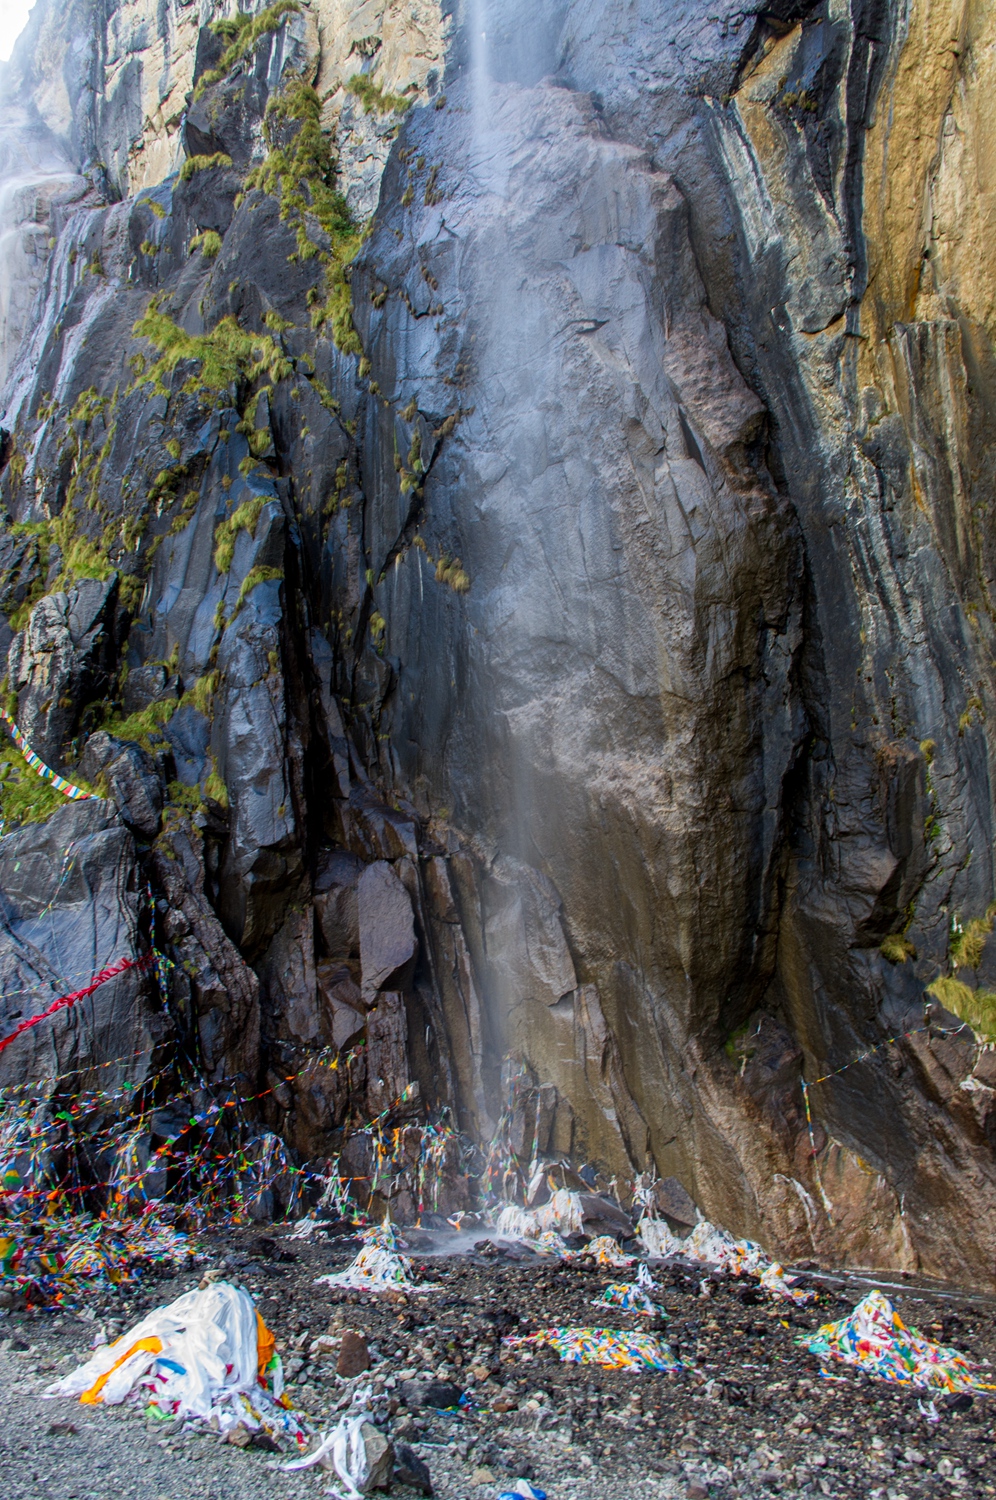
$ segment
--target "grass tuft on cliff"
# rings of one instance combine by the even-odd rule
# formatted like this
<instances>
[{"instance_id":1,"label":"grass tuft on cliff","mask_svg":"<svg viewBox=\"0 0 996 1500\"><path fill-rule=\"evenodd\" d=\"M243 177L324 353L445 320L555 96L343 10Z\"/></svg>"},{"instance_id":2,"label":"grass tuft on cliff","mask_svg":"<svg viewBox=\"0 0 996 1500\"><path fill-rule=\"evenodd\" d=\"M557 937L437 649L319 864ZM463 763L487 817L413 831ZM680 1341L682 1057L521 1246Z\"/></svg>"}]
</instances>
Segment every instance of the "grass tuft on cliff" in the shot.
<instances>
[{"instance_id":1,"label":"grass tuft on cliff","mask_svg":"<svg viewBox=\"0 0 996 1500\"><path fill-rule=\"evenodd\" d=\"M134 337L149 341L159 357L149 365L140 354L135 360L136 386L149 385L156 393L168 398L171 393L166 382L182 364L189 363L196 367L183 384L184 393L209 397L208 404L220 404L240 381L251 381L265 375L273 384L290 374L293 367L271 334L254 334L244 331L233 316L227 314L208 334L190 335L161 309L158 299L153 298L146 312L133 326Z\"/></svg>"},{"instance_id":2,"label":"grass tuft on cliff","mask_svg":"<svg viewBox=\"0 0 996 1500\"><path fill-rule=\"evenodd\" d=\"M168 743L163 732L165 724L169 722L178 705L176 699L163 699L153 703L146 708L128 715L109 716L100 726L115 738L136 743L152 755Z\"/></svg>"},{"instance_id":3,"label":"grass tuft on cliff","mask_svg":"<svg viewBox=\"0 0 996 1500\"><path fill-rule=\"evenodd\" d=\"M0 815L7 823L20 824L44 822L56 811L67 803L67 798L32 770L17 747L4 735L0 750ZM88 784L69 774L67 778L87 791L94 790Z\"/></svg>"},{"instance_id":4,"label":"grass tuft on cliff","mask_svg":"<svg viewBox=\"0 0 996 1500\"><path fill-rule=\"evenodd\" d=\"M232 158L226 153L222 152L217 152L210 155L193 155L185 160L180 171L180 180L185 183L190 181L196 173L220 167L228 168L233 166Z\"/></svg>"},{"instance_id":5,"label":"grass tuft on cliff","mask_svg":"<svg viewBox=\"0 0 996 1500\"><path fill-rule=\"evenodd\" d=\"M274 581L283 581L284 575L282 570L273 566L257 565L251 569L242 582L232 619L238 614L250 592L256 587L264 583Z\"/></svg>"},{"instance_id":6,"label":"grass tuft on cliff","mask_svg":"<svg viewBox=\"0 0 996 1500\"><path fill-rule=\"evenodd\" d=\"M264 37L276 31L289 14L300 14L301 6L297 0L277 0L255 18L244 12L238 12L234 17L219 19L211 24L211 31L229 43L217 66L205 72L198 81L193 95L195 103L207 88L222 80L249 55Z\"/></svg>"},{"instance_id":7,"label":"grass tuft on cliff","mask_svg":"<svg viewBox=\"0 0 996 1500\"><path fill-rule=\"evenodd\" d=\"M362 244L362 235L354 222L344 197L336 188L336 163L328 136L321 130L321 101L313 88L298 78L269 100L264 121L264 135L269 149L266 157L246 178L245 191L259 190L277 199L281 219L294 227L297 260L319 259L325 270L326 296L312 310L312 326L317 329L328 327L338 347L347 353L363 353L353 322L348 267ZM328 250L312 238L310 220L315 221L328 238ZM287 127L296 124L292 135Z\"/></svg>"},{"instance_id":8,"label":"grass tuft on cliff","mask_svg":"<svg viewBox=\"0 0 996 1500\"><path fill-rule=\"evenodd\" d=\"M945 1009L957 1016L988 1042L996 1042L996 994L980 989L974 989L953 977L941 976L927 987L927 993L935 997Z\"/></svg>"},{"instance_id":9,"label":"grass tuft on cliff","mask_svg":"<svg viewBox=\"0 0 996 1500\"><path fill-rule=\"evenodd\" d=\"M386 92L376 85L367 74L354 74L346 84L347 91L359 99L367 116L376 112L385 114L393 112L399 114L405 113L413 102L411 98Z\"/></svg>"},{"instance_id":10,"label":"grass tuft on cliff","mask_svg":"<svg viewBox=\"0 0 996 1500\"><path fill-rule=\"evenodd\" d=\"M215 565L219 573L227 573L231 568L236 538L240 530L246 530L251 537L254 533L263 507L267 502L266 497L257 496L242 503L232 514L218 525L215 534L215 550L214 557Z\"/></svg>"}]
</instances>

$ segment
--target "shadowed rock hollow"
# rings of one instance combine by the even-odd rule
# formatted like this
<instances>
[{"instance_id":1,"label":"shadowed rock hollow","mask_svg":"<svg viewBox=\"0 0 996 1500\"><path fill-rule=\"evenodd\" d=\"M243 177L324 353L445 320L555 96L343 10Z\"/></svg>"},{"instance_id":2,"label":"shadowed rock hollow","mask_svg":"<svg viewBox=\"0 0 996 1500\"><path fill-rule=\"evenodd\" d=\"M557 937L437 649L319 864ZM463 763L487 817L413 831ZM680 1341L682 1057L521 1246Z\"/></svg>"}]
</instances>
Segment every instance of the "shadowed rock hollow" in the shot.
<instances>
[{"instance_id":1,"label":"shadowed rock hollow","mask_svg":"<svg viewBox=\"0 0 996 1500\"><path fill-rule=\"evenodd\" d=\"M305 0L218 27L223 8L104 4L96 32L84 5L39 3L3 77L0 215L12 252L3 272L2 626L10 707L39 755L109 798L66 808L28 796L30 772L13 760L3 799L8 820L40 815L0 843L6 1034L28 986L59 985L149 941L148 880L160 946L176 962L166 1012L146 977L115 980L82 1027L69 1013L3 1057L4 1082L105 1063L138 1082L173 1038L207 1085L235 1080L303 1161L337 1150L345 1120L380 1113L416 1080L419 1107L449 1106L469 1134L487 1141L505 1102L504 1057L524 1061L540 1092L516 1128L523 1158L571 1156L624 1183L650 1167L681 1183L706 1215L785 1254L993 1283L996 1127L987 915L993 897L991 749L993 296L989 130L992 6L747 5L499 7ZM329 1046L355 1053L352 1068L287 1077ZM70 948L37 921L33 901L76 933Z\"/></svg>"}]
</instances>

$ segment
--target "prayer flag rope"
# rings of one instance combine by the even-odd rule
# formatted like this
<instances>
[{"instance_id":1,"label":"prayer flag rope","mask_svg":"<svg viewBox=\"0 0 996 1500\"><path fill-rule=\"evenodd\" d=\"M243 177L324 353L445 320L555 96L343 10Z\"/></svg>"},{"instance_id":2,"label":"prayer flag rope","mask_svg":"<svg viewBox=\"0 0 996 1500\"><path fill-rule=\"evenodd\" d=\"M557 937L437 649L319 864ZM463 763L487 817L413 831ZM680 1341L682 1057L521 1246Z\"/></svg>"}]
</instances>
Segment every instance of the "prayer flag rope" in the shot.
<instances>
[{"instance_id":1,"label":"prayer flag rope","mask_svg":"<svg viewBox=\"0 0 996 1500\"><path fill-rule=\"evenodd\" d=\"M71 800L80 800L95 799L95 794L78 787L61 776L44 763L32 749L16 723L4 710L0 708L0 718L31 769L42 779L51 783L54 788Z\"/></svg>"},{"instance_id":2,"label":"prayer flag rope","mask_svg":"<svg viewBox=\"0 0 996 1500\"><path fill-rule=\"evenodd\" d=\"M145 968L153 958L153 954L149 953L137 958L125 958L101 971L88 986L80 990L58 998L39 1014L24 1020L6 1037L0 1040L0 1054L21 1034L64 1009L70 1008L79 1001L89 996L110 979L132 968Z\"/></svg>"}]
</instances>

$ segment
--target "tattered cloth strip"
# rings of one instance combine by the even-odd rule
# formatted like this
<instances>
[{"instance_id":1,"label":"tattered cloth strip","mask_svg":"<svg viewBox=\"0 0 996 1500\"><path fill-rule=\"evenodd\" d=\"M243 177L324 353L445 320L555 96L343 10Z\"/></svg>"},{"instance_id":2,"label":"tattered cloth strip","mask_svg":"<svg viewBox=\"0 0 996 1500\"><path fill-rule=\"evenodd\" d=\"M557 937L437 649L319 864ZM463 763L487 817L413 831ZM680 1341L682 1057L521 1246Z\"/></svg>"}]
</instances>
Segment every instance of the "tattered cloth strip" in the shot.
<instances>
[{"instance_id":1,"label":"tattered cloth strip","mask_svg":"<svg viewBox=\"0 0 996 1500\"><path fill-rule=\"evenodd\" d=\"M263 1430L281 1446L289 1441L298 1452L306 1446L308 1434L283 1397L283 1374L273 1337L246 1292L220 1280L184 1294L167 1306L154 1310L114 1343L99 1348L88 1362L47 1389L46 1397L78 1397L82 1404L118 1404L128 1399L145 1401L150 1415L208 1420L223 1434L240 1424L251 1431Z\"/></svg>"},{"instance_id":2,"label":"tattered cloth strip","mask_svg":"<svg viewBox=\"0 0 996 1500\"><path fill-rule=\"evenodd\" d=\"M597 1265L613 1268L622 1268L634 1265L634 1258L622 1252L616 1240L607 1234L591 1239L581 1252L583 1256L593 1258Z\"/></svg>"},{"instance_id":3,"label":"tattered cloth strip","mask_svg":"<svg viewBox=\"0 0 996 1500\"><path fill-rule=\"evenodd\" d=\"M650 1369L665 1371L677 1370L682 1367L665 1342L645 1333L617 1331L603 1328L572 1327L557 1327L539 1330L531 1335L505 1338L504 1342L509 1348L545 1345L553 1348L564 1362L599 1365L605 1368L640 1371Z\"/></svg>"},{"instance_id":4,"label":"tattered cloth strip","mask_svg":"<svg viewBox=\"0 0 996 1500\"><path fill-rule=\"evenodd\" d=\"M387 1222L380 1226L373 1226L362 1233L364 1244L351 1265L343 1271L316 1278L315 1284L326 1284L338 1288L364 1291L369 1293L397 1291L422 1292L436 1289L428 1284L417 1284L411 1277L411 1261L399 1253L399 1242L393 1226Z\"/></svg>"},{"instance_id":5,"label":"tattered cloth strip","mask_svg":"<svg viewBox=\"0 0 996 1500\"><path fill-rule=\"evenodd\" d=\"M713 1264L735 1276L757 1274L771 1263L769 1258L756 1242L736 1239L727 1231L704 1220L696 1225L687 1239L681 1243L680 1251L682 1255L705 1264Z\"/></svg>"},{"instance_id":6,"label":"tattered cloth strip","mask_svg":"<svg viewBox=\"0 0 996 1500\"><path fill-rule=\"evenodd\" d=\"M649 1294L657 1288L646 1265L640 1263L636 1284L616 1283L608 1285L598 1297L593 1300L592 1306L615 1306L627 1311L650 1316L666 1316L662 1309L654 1302Z\"/></svg>"},{"instance_id":7,"label":"tattered cloth strip","mask_svg":"<svg viewBox=\"0 0 996 1500\"><path fill-rule=\"evenodd\" d=\"M975 1372L977 1368L955 1349L934 1344L903 1324L893 1305L878 1289L870 1292L845 1319L821 1327L813 1334L799 1340L800 1345L822 1360L836 1359L858 1367L866 1374L890 1382L953 1393L964 1390L996 1391L996 1385L984 1382Z\"/></svg>"},{"instance_id":8,"label":"tattered cloth strip","mask_svg":"<svg viewBox=\"0 0 996 1500\"><path fill-rule=\"evenodd\" d=\"M664 1221L645 1214L639 1222L637 1233L647 1254L654 1258L665 1258L681 1253L683 1248L682 1243Z\"/></svg>"},{"instance_id":9,"label":"tattered cloth strip","mask_svg":"<svg viewBox=\"0 0 996 1500\"><path fill-rule=\"evenodd\" d=\"M93 793L86 791L65 779L45 764L31 748L28 742L16 723L4 710L0 709L0 718L31 769L42 779L51 783L54 788L71 800L99 799Z\"/></svg>"},{"instance_id":10,"label":"tattered cloth strip","mask_svg":"<svg viewBox=\"0 0 996 1500\"><path fill-rule=\"evenodd\" d=\"M561 1235L583 1233L583 1210L579 1193L562 1188L554 1190L548 1202L535 1209L524 1208L514 1203L506 1204L498 1215L495 1226L500 1238L531 1239L553 1232Z\"/></svg>"},{"instance_id":11,"label":"tattered cloth strip","mask_svg":"<svg viewBox=\"0 0 996 1500\"><path fill-rule=\"evenodd\" d=\"M817 1292L797 1287L796 1282L798 1278L788 1275L780 1264L772 1263L759 1276L760 1284L767 1290L798 1305L803 1305L815 1299Z\"/></svg>"},{"instance_id":12,"label":"tattered cloth strip","mask_svg":"<svg viewBox=\"0 0 996 1500\"><path fill-rule=\"evenodd\" d=\"M540 1256L555 1256L561 1259L568 1260L575 1258L575 1252L570 1249L560 1234L555 1230L545 1230L532 1243L532 1249Z\"/></svg>"},{"instance_id":13,"label":"tattered cloth strip","mask_svg":"<svg viewBox=\"0 0 996 1500\"><path fill-rule=\"evenodd\" d=\"M44 1011L33 1017L24 1020L6 1037L0 1040L0 1054L4 1051L19 1035L92 994L105 983L120 974L134 968L144 968L153 961L154 956L151 952L136 958L125 958L101 971L85 988L61 997L52 1002Z\"/></svg>"}]
</instances>

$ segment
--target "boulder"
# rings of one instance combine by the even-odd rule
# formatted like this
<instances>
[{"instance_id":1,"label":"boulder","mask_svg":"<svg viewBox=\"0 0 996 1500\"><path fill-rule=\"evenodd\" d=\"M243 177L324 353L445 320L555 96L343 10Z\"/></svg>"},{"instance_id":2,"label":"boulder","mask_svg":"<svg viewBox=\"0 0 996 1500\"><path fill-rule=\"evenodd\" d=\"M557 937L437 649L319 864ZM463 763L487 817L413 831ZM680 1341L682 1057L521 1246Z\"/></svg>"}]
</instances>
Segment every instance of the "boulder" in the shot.
<instances>
[{"instance_id":1,"label":"boulder","mask_svg":"<svg viewBox=\"0 0 996 1500\"><path fill-rule=\"evenodd\" d=\"M609 1235L618 1239L629 1239L635 1232L631 1217L614 1201L600 1194L582 1193L580 1198L585 1234L590 1236Z\"/></svg>"},{"instance_id":2,"label":"boulder","mask_svg":"<svg viewBox=\"0 0 996 1500\"><path fill-rule=\"evenodd\" d=\"M336 1368L336 1372L340 1377L348 1379L369 1370L371 1362L366 1337L362 1332L346 1328L342 1333Z\"/></svg>"},{"instance_id":3,"label":"boulder","mask_svg":"<svg viewBox=\"0 0 996 1500\"><path fill-rule=\"evenodd\" d=\"M369 1422L365 1422L360 1429L365 1451L367 1477L362 1487L365 1494L375 1489L389 1489L392 1480L394 1467L394 1451L390 1442L378 1428Z\"/></svg>"},{"instance_id":4,"label":"boulder","mask_svg":"<svg viewBox=\"0 0 996 1500\"><path fill-rule=\"evenodd\" d=\"M378 991L404 990L412 977L418 947L414 927L414 916L410 898L404 886L388 862L379 859L365 868L357 883L357 905L363 989L365 996L372 998Z\"/></svg>"},{"instance_id":5,"label":"boulder","mask_svg":"<svg viewBox=\"0 0 996 1500\"><path fill-rule=\"evenodd\" d=\"M436 1380L421 1381L413 1380L401 1381L400 1395L410 1409L415 1410L425 1407L437 1409L449 1409L459 1405L462 1395L461 1387L451 1382Z\"/></svg>"},{"instance_id":6,"label":"boulder","mask_svg":"<svg viewBox=\"0 0 996 1500\"><path fill-rule=\"evenodd\" d=\"M679 1180L672 1176L656 1182L653 1187L654 1200L658 1210L679 1223L691 1227L698 1223L701 1216L694 1202Z\"/></svg>"},{"instance_id":7,"label":"boulder","mask_svg":"<svg viewBox=\"0 0 996 1500\"><path fill-rule=\"evenodd\" d=\"M424 1496L432 1497L433 1491L429 1468L407 1443L398 1443L395 1449L395 1478L398 1483L420 1491Z\"/></svg>"}]
</instances>

